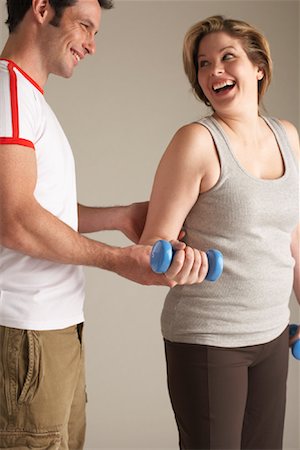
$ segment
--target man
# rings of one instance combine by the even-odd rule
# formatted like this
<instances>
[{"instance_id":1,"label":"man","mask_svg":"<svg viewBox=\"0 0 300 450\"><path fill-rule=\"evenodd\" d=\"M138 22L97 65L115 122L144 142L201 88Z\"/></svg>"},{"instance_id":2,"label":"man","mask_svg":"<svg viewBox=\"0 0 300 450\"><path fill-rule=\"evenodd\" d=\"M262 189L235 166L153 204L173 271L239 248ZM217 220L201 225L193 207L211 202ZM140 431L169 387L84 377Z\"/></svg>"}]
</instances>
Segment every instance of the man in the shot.
<instances>
[{"instance_id":1,"label":"man","mask_svg":"<svg viewBox=\"0 0 300 450\"><path fill-rule=\"evenodd\" d=\"M81 345L84 295L82 264L109 270L138 283L174 286L176 284L201 282L207 270L207 262L200 252L174 240L174 246L178 251L166 276L153 274L149 266L150 246L135 245L124 248L112 247L83 236L84 233L117 228L136 243L139 239L145 219L147 204L134 204L126 207L104 208L93 208L77 205L73 156L68 142L56 118L44 98L44 87L50 73L69 78L81 60L95 52L95 36L100 26L101 8L109 9L112 5L111 0L8 0L8 24L10 33L0 60L0 316L0 448L81 449L84 443L85 421L85 388L83 354Z\"/></svg>"}]
</instances>

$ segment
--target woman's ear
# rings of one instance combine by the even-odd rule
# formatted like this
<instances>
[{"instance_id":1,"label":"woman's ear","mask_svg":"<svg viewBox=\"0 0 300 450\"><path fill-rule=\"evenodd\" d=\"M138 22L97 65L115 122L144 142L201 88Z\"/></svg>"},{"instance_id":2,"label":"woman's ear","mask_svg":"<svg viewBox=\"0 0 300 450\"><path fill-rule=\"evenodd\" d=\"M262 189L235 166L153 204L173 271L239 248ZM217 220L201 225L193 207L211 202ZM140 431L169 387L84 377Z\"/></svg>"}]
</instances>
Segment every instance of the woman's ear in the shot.
<instances>
[{"instance_id":1,"label":"woman's ear","mask_svg":"<svg viewBox=\"0 0 300 450\"><path fill-rule=\"evenodd\" d=\"M264 77L264 72L263 70L258 68L257 77L258 80L262 80Z\"/></svg>"}]
</instances>

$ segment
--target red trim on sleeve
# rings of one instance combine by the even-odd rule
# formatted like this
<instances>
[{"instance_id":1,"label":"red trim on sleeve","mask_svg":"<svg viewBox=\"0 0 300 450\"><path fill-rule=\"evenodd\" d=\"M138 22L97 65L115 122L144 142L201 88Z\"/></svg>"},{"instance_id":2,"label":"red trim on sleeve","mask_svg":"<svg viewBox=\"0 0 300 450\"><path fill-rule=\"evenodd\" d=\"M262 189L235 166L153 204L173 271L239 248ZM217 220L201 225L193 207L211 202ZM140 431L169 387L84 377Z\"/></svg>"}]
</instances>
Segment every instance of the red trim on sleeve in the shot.
<instances>
[{"instance_id":1,"label":"red trim on sleeve","mask_svg":"<svg viewBox=\"0 0 300 450\"><path fill-rule=\"evenodd\" d=\"M31 148L35 150L34 144L30 141L25 139L19 138L0 137L0 145L4 145L11 144L19 145Z\"/></svg>"},{"instance_id":2,"label":"red trim on sleeve","mask_svg":"<svg viewBox=\"0 0 300 450\"><path fill-rule=\"evenodd\" d=\"M7 67L9 74L10 99L11 107L12 137L0 137L0 145L5 145L10 144L18 145L30 148L35 149L33 142L29 140L20 137L19 132L19 116L18 99L18 95L17 76L15 72L15 68L19 71L27 78L40 90L39 86L29 77L13 62L9 60L3 60L8 63ZM0 59L0 61L4 59Z\"/></svg>"},{"instance_id":3,"label":"red trim on sleeve","mask_svg":"<svg viewBox=\"0 0 300 450\"><path fill-rule=\"evenodd\" d=\"M12 124L12 138L14 139L18 139L19 137L19 117L18 102L17 81L16 75L13 69L13 64L9 61L8 68L10 76L10 94L11 102Z\"/></svg>"},{"instance_id":4,"label":"red trim on sleeve","mask_svg":"<svg viewBox=\"0 0 300 450\"><path fill-rule=\"evenodd\" d=\"M40 87L38 83L33 80L27 73L16 64L12 61L4 58L0 58L0 61L5 61L10 65L15 68L29 81L44 95L44 90Z\"/></svg>"}]
</instances>

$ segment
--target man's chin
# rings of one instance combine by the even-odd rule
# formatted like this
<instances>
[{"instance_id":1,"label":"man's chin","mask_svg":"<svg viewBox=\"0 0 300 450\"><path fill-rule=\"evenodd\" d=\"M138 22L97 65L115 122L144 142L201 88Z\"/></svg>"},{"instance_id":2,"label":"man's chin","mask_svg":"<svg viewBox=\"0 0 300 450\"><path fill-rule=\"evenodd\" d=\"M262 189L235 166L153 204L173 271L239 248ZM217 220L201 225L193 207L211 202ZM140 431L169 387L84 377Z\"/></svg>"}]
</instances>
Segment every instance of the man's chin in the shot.
<instances>
[{"instance_id":1,"label":"man's chin","mask_svg":"<svg viewBox=\"0 0 300 450\"><path fill-rule=\"evenodd\" d=\"M69 78L71 78L74 72L74 68L70 69L64 70L63 71L61 70L56 72L52 72L52 74L60 77L68 79Z\"/></svg>"}]
</instances>

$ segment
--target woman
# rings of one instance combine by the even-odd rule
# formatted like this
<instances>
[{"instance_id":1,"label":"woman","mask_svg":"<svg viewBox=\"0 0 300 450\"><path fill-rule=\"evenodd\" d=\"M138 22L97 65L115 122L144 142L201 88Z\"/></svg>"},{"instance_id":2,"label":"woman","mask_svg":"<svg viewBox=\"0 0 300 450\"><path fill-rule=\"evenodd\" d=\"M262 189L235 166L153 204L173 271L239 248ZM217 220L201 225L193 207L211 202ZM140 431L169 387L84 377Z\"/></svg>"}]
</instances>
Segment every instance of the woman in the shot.
<instances>
[{"instance_id":1,"label":"woman","mask_svg":"<svg viewBox=\"0 0 300 450\"><path fill-rule=\"evenodd\" d=\"M298 174L299 142L296 130L289 122L261 116L259 106L271 80L272 65L268 43L261 33L245 22L214 16L195 24L185 36L183 56L185 71L197 97L212 108L212 115L178 130L168 147L159 165L155 179L145 228L141 239L141 243L152 243L158 239L174 239L183 225L186 233L185 241L188 245L205 251L212 247L219 249L224 255L224 270L220 279L214 283L206 281L197 285L179 285L171 289L167 296L162 315L162 330L165 341L169 392L179 432L180 449L281 449L285 408L288 350L289 299L293 285L297 298L300 303L299 274L299 245ZM205 253L201 253L203 266L207 269Z\"/></svg>"}]
</instances>

